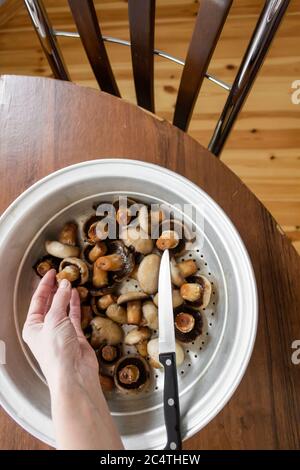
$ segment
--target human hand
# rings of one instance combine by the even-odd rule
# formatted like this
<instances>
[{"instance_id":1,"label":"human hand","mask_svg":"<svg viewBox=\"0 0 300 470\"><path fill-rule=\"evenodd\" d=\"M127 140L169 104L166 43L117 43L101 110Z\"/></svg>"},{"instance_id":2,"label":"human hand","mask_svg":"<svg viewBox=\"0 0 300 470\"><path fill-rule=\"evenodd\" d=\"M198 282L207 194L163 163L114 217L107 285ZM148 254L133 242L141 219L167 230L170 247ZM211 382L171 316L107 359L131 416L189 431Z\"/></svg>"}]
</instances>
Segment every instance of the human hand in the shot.
<instances>
[{"instance_id":1,"label":"human hand","mask_svg":"<svg viewBox=\"0 0 300 470\"><path fill-rule=\"evenodd\" d=\"M74 378L83 385L92 379L99 385L98 370L98 362L94 351L86 339L81 328L81 317L80 300L77 290L71 288L71 284L66 280L61 281L57 289L56 284L55 270L51 270L44 276L32 298L27 317L23 330L23 339L28 345L39 364L50 388L60 382L63 375Z\"/></svg>"}]
</instances>

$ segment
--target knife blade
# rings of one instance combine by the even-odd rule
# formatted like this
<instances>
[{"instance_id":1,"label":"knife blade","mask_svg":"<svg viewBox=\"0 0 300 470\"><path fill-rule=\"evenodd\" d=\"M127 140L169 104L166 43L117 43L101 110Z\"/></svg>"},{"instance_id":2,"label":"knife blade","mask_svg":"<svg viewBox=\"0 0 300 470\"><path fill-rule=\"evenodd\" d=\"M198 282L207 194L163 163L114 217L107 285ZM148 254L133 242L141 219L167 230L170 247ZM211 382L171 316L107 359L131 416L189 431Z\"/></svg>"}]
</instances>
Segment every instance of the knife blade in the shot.
<instances>
[{"instance_id":1,"label":"knife blade","mask_svg":"<svg viewBox=\"0 0 300 470\"><path fill-rule=\"evenodd\" d=\"M167 444L165 449L178 450L182 450L182 441L180 427L180 412L177 375L176 360L176 349L174 323L172 296L172 286L171 281L169 251L165 250L161 260L159 276L158 305L159 329L159 361L164 367L165 374L164 381L164 411L165 423L167 434Z\"/></svg>"},{"instance_id":2,"label":"knife blade","mask_svg":"<svg viewBox=\"0 0 300 470\"><path fill-rule=\"evenodd\" d=\"M159 321L159 354L166 353L175 352L175 343L174 320L172 298L172 290L170 270L169 250L165 250L162 257L160 266L159 277L159 285L158 289L159 295L158 299Z\"/></svg>"}]
</instances>

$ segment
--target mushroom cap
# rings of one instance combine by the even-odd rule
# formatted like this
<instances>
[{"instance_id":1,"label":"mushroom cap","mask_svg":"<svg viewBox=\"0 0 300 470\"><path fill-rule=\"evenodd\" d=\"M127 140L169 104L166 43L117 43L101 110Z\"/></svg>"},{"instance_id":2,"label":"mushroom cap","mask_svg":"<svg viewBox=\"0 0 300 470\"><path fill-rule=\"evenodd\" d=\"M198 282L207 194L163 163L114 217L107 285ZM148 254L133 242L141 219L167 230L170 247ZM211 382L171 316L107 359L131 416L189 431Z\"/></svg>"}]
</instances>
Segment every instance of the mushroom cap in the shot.
<instances>
[{"instance_id":1,"label":"mushroom cap","mask_svg":"<svg viewBox=\"0 0 300 470\"><path fill-rule=\"evenodd\" d=\"M116 363L114 371L114 378L115 384L118 390L123 393L132 394L137 394L146 389L150 382L150 369L148 364L144 358L138 355L131 354L123 357ZM129 367L132 366L137 368L139 372L137 381L127 384L120 382L119 374L125 367Z\"/></svg>"},{"instance_id":2,"label":"mushroom cap","mask_svg":"<svg viewBox=\"0 0 300 470\"><path fill-rule=\"evenodd\" d=\"M154 338L149 341L147 345L147 349L150 360L151 365L156 368L161 368L163 367L161 363L159 361L159 340L158 338ZM176 366L180 366L183 363L184 359L184 351L181 345L176 341Z\"/></svg>"},{"instance_id":3,"label":"mushroom cap","mask_svg":"<svg viewBox=\"0 0 300 470\"><path fill-rule=\"evenodd\" d=\"M139 266L137 275L139 284L143 291L149 294L155 294L158 290L158 283L159 271L161 259L159 255L155 254L150 254L145 256L141 262Z\"/></svg>"},{"instance_id":4,"label":"mushroom cap","mask_svg":"<svg viewBox=\"0 0 300 470\"><path fill-rule=\"evenodd\" d=\"M131 291L120 295L117 300L117 304L120 305L121 305L130 301L141 300L147 299L149 296L147 293L138 291Z\"/></svg>"},{"instance_id":5,"label":"mushroom cap","mask_svg":"<svg viewBox=\"0 0 300 470\"><path fill-rule=\"evenodd\" d=\"M181 295L179 289L172 289L172 300L173 308L175 308L183 304L184 300ZM154 296L153 300L154 304L158 307L158 301L159 295L158 293Z\"/></svg>"},{"instance_id":6,"label":"mushroom cap","mask_svg":"<svg viewBox=\"0 0 300 470\"><path fill-rule=\"evenodd\" d=\"M72 257L78 257L80 254L80 249L79 247L63 244L58 241L49 241L49 240L45 242L45 248L48 254L52 255L54 257L62 259Z\"/></svg>"},{"instance_id":7,"label":"mushroom cap","mask_svg":"<svg viewBox=\"0 0 300 470\"><path fill-rule=\"evenodd\" d=\"M59 235L59 237L58 241L66 245L76 246L77 244L77 240L78 226L76 222L67 222L63 227Z\"/></svg>"},{"instance_id":8,"label":"mushroom cap","mask_svg":"<svg viewBox=\"0 0 300 470\"><path fill-rule=\"evenodd\" d=\"M150 328L146 327L141 327L139 328L135 328L128 332L124 339L125 344L130 345L135 345L144 341L150 338L151 334Z\"/></svg>"},{"instance_id":9,"label":"mushroom cap","mask_svg":"<svg viewBox=\"0 0 300 470\"><path fill-rule=\"evenodd\" d=\"M143 254L148 254L152 252L154 246L154 242L144 230L133 227L129 227L122 231L120 235L124 243L128 247L133 247L136 252Z\"/></svg>"},{"instance_id":10,"label":"mushroom cap","mask_svg":"<svg viewBox=\"0 0 300 470\"><path fill-rule=\"evenodd\" d=\"M80 272L80 279L78 283L76 280L76 284L81 285L85 284L88 281L89 277L89 272L88 268L86 264L82 259L74 257L67 257L61 261L59 268L59 272L60 272L66 267L70 265L73 265L79 268Z\"/></svg>"},{"instance_id":11,"label":"mushroom cap","mask_svg":"<svg viewBox=\"0 0 300 470\"><path fill-rule=\"evenodd\" d=\"M89 232L91 227L98 222L101 221L104 216L100 216L93 214L84 222L82 230L83 232L84 240L91 243L95 243L95 241L97 241L94 237L92 240L89 236Z\"/></svg>"},{"instance_id":12,"label":"mushroom cap","mask_svg":"<svg viewBox=\"0 0 300 470\"><path fill-rule=\"evenodd\" d=\"M170 263L170 267L171 279L173 284L178 287L181 287L182 284L186 282L178 266L177 265L176 260L173 258L171 258Z\"/></svg>"},{"instance_id":13,"label":"mushroom cap","mask_svg":"<svg viewBox=\"0 0 300 470\"><path fill-rule=\"evenodd\" d=\"M106 316L115 322L119 324L126 324L127 322L127 314L126 310L123 306L116 304L118 303L112 303L106 310Z\"/></svg>"},{"instance_id":14,"label":"mushroom cap","mask_svg":"<svg viewBox=\"0 0 300 470\"><path fill-rule=\"evenodd\" d=\"M97 316L92 319L91 323L92 329L91 344L94 349L98 349L103 342L110 345L115 345L121 343L123 339L124 334L122 328L115 322L108 318Z\"/></svg>"},{"instance_id":15,"label":"mushroom cap","mask_svg":"<svg viewBox=\"0 0 300 470\"><path fill-rule=\"evenodd\" d=\"M185 313L193 317L194 321L193 327L191 330L184 333L177 328L175 323L175 335L177 340L184 343L189 343L195 340L199 336L200 336L202 332L203 322L202 318L201 313L193 308L186 304L184 304L174 309L174 322L177 315Z\"/></svg>"},{"instance_id":16,"label":"mushroom cap","mask_svg":"<svg viewBox=\"0 0 300 470\"><path fill-rule=\"evenodd\" d=\"M158 328L158 309L156 305L150 300L146 301L142 304L142 311L144 319L143 322L144 325L149 327L152 330L157 330Z\"/></svg>"}]
</instances>

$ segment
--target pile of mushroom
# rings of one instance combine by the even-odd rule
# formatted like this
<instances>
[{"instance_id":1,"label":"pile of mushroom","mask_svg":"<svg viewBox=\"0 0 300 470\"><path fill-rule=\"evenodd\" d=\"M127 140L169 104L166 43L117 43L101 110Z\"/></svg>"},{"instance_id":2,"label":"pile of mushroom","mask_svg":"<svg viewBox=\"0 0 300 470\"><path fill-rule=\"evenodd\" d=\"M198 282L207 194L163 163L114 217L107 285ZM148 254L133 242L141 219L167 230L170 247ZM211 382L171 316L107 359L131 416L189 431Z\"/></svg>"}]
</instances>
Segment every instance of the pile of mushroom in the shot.
<instances>
[{"instance_id":1,"label":"pile of mushroom","mask_svg":"<svg viewBox=\"0 0 300 470\"><path fill-rule=\"evenodd\" d=\"M171 257L171 275L173 288L172 292L176 340L176 358L178 367L184 360L184 344L194 341L202 332L203 323L201 310L209 304L211 293L211 283L202 275L197 274L198 267L195 261L191 259L179 261L178 257L186 254L186 243L193 240L192 236L183 224L160 210L152 211L146 204L139 204L129 199L129 204L125 210L117 201L113 203L115 221L117 227L115 239L108 238L108 227L104 217L94 214L89 217L80 229L75 222L67 222L58 235L57 240L46 240L45 245L46 254L33 266L40 278L53 268L57 271L57 282L67 278L78 291L81 304L81 325L87 339L95 351L99 364L99 380L104 391L116 390L128 394L137 393L148 388L150 382L151 368L161 368L158 350L158 281L161 256L164 249L169 249ZM137 290L123 289L130 279L136 284ZM128 347L135 349L135 354L129 353Z\"/></svg>"}]
</instances>

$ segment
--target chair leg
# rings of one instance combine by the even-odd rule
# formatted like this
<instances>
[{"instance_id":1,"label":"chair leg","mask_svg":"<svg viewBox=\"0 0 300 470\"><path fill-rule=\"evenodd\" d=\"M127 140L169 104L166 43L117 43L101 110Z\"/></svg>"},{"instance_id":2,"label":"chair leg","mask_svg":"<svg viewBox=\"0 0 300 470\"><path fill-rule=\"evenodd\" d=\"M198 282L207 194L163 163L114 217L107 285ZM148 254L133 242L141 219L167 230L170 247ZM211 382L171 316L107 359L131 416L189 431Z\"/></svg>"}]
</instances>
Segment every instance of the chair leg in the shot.
<instances>
[{"instance_id":1,"label":"chair leg","mask_svg":"<svg viewBox=\"0 0 300 470\"><path fill-rule=\"evenodd\" d=\"M43 50L46 56L55 78L66 80L71 80L55 35L52 28L51 24L44 6L42 0L23 0L27 9L41 44Z\"/></svg>"},{"instance_id":2,"label":"chair leg","mask_svg":"<svg viewBox=\"0 0 300 470\"><path fill-rule=\"evenodd\" d=\"M291 0L267 0L258 21L244 57L238 71L226 102L213 134L212 138L208 147L211 152L219 157L227 138L251 88L268 51L268 50L290 1Z\"/></svg>"}]
</instances>

